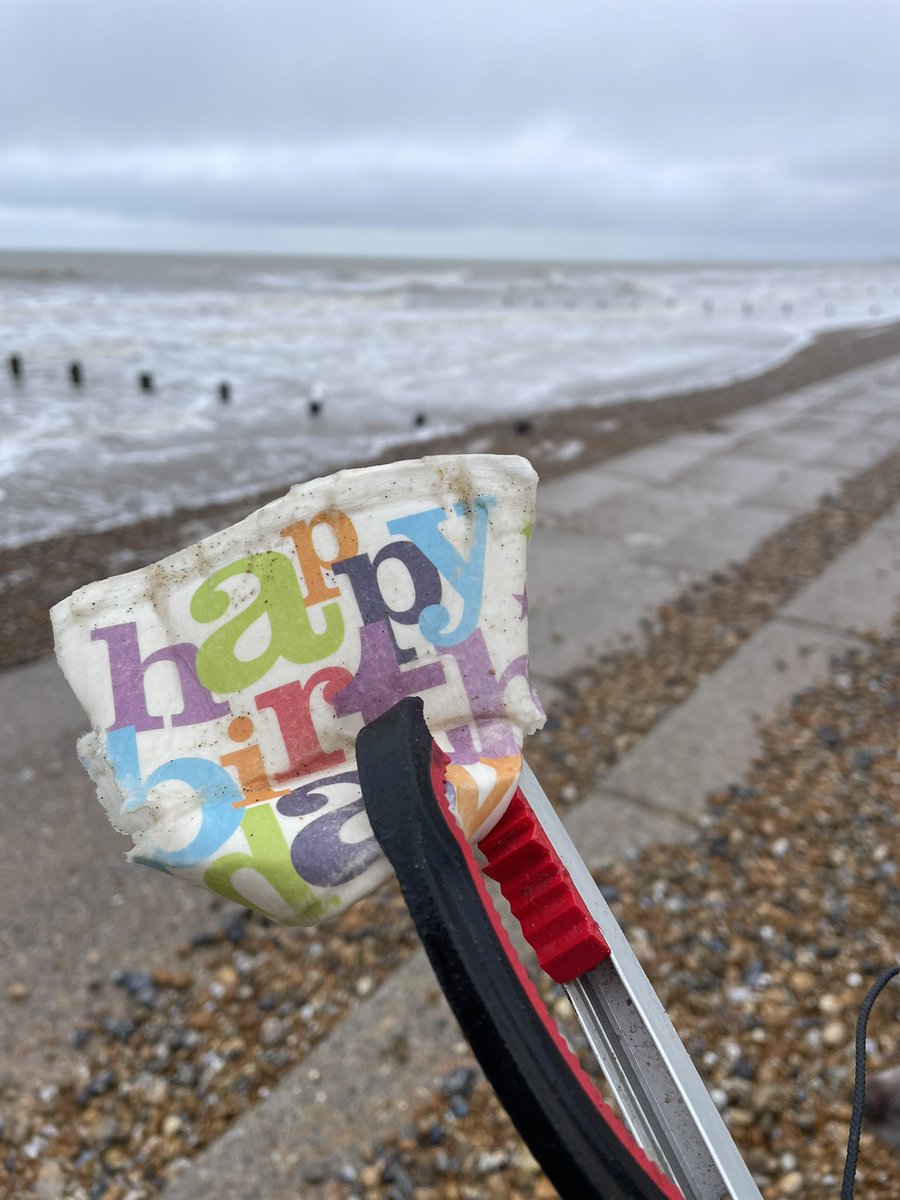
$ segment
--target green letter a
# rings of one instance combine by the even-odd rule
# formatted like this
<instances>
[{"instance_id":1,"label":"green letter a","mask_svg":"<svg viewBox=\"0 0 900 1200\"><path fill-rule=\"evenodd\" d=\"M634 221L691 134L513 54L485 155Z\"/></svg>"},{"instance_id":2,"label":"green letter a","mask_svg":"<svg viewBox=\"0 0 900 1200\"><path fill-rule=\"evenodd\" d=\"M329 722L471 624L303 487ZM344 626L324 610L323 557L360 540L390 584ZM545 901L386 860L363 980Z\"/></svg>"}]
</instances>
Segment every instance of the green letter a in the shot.
<instances>
[{"instance_id":1,"label":"green letter a","mask_svg":"<svg viewBox=\"0 0 900 1200\"><path fill-rule=\"evenodd\" d=\"M275 889L291 910L298 923L312 923L320 919L339 902L335 897L326 903L316 897L310 887L296 872L291 862L290 849L275 814L269 805L262 803L247 809L240 827L248 842L249 852L234 851L216 859L204 873L203 882L209 889L246 907L252 907L276 922L284 922L283 914L272 913L249 901L233 884L232 879L237 870L248 869L257 872Z\"/></svg>"},{"instance_id":2,"label":"green letter a","mask_svg":"<svg viewBox=\"0 0 900 1200\"><path fill-rule=\"evenodd\" d=\"M296 664L316 662L337 650L345 636L343 618L337 601L322 607L325 623L324 631L316 634L311 625L293 563L287 556L273 550L242 558L219 570L201 584L192 597L190 611L195 620L205 623L221 618L229 609L229 595L219 585L236 575L250 575L259 582L258 593L249 604L208 637L199 649L196 661L196 675L206 688L215 693L228 694L256 683L282 657ZM234 652L239 639L257 620L268 618L271 636L267 648L254 659L242 660Z\"/></svg>"}]
</instances>

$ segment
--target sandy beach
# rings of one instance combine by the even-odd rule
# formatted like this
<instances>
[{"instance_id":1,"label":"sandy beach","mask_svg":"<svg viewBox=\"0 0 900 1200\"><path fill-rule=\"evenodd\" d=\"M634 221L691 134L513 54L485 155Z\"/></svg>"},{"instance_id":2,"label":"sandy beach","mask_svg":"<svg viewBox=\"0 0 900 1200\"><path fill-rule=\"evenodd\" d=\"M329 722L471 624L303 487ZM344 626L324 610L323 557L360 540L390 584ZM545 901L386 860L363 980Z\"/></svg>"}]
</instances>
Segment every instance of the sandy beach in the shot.
<instances>
[{"instance_id":1,"label":"sandy beach","mask_svg":"<svg viewBox=\"0 0 900 1200\"><path fill-rule=\"evenodd\" d=\"M900 353L900 323L884 326L826 332L787 361L739 382L598 407L590 403L590 390L572 392L568 407L514 421L506 419L475 426L462 435L411 441L373 458L333 464L334 468L405 459L429 453L485 452L525 454L544 481L682 432L716 429L716 421L779 395ZM284 491L293 480L284 480L280 487L225 504L210 504L102 531L62 535L15 549L0 549L0 667L24 663L49 652L50 646L48 610L54 603L85 583L146 564L241 518Z\"/></svg>"}]
</instances>

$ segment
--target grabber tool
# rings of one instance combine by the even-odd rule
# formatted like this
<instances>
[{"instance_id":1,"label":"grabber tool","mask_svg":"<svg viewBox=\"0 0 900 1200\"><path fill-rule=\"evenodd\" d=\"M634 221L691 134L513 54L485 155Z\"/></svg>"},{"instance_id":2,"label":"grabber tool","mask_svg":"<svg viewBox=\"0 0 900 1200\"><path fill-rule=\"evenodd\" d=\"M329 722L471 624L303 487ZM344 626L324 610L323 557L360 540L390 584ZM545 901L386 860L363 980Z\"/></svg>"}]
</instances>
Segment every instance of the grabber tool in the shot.
<instances>
[{"instance_id":1,"label":"grabber tool","mask_svg":"<svg viewBox=\"0 0 900 1200\"><path fill-rule=\"evenodd\" d=\"M357 759L364 804L375 836L396 873L407 905L440 984L482 1068L527 1145L564 1200L675 1200L759 1200L760 1192L631 947L536 778L526 765L515 796L498 824L473 848L466 840L453 813L453 789L444 778L447 758L428 733L420 697L409 697L359 732ZM558 1031L513 948L487 890L484 875L497 881L543 970L563 986L622 1113L624 1125L600 1096Z\"/></svg>"}]
</instances>

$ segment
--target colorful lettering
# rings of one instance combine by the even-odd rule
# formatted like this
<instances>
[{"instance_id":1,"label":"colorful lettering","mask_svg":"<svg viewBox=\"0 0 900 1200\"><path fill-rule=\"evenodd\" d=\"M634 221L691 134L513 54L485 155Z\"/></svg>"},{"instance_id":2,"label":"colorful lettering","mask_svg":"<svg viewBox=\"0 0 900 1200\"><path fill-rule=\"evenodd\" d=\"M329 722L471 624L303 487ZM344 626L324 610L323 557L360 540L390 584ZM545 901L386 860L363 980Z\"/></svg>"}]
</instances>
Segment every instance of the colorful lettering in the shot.
<instances>
[{"instance_id":1,"label":"colorful lettering","mask_svg":"<svg viewBox=\"0 0 900 1200\"><path fill-rule=\"evenodd\" d=\"M440 603L442 591L439 572L416 545L408 541L387 544L372 560L364 553L334 564L334 574L344 574L349 578L364 624L385 623L392 641L397 662L402 664L418 657L414 647L399 648L390 621L409 626L416 626L423 611ZM378 568L390 560L398 561L405 567L413 584L414 592L412 603L407 609L398 611L387 604L378 580Z\"/></svg>"},{"instance_id":2,"label":"colorful lettering","mask_svg":"<svg viewBox=\"0 0 900 1200\"><path fill-rule=\"evenodd\" d=\"M177 781L186 784L198 796L201 819L200 826L192 840L181 849L172 851L155 846L149 856L157 863L169 867L186 867L198 865L221 847L241 823L241 814L233 807L241 802L241 793L236 783L220 765L208 759L188 757L172 760L156 768L144 781L141 776L135 727L128 727L109 732L107 743L108 757L123 797L121 811L127 814L147 805L149 792L160 784Z\"/></svg>"},{"instance_id":3,"label":"colorful lettering","mask_svg":"<svg viewBox=\"0 0 900 1200\"><path fill-rule=\"evenodd\" d=\"M242 558L217 571L200 585L191 600L191 615L199 622L210 622L225 616L232 602L221 585L229 579L246 574L258 582L258 590L253 600L206 639L199 649L196 666L198 676L209 689L220 694L229 694L256 683L282 658L298 665L318 661L337 650L344 637L344 622L338 603L326 604L322 610L326 629L319 634L312 628L293 563L288 557L278 552L270 551ZM269 623L269 638L267 647L253 659L241 659L237 654L237 646L244 634L262 619Z\"/></svg>"},{"instance_id":4,"label":"colorful lettering","mask_svg":"<svg viewBox=\"0 0 900 1200\"><path fill-rule=\"evenodd\" d=\"M370 831L367 837L351 842L342 837L347 825L364 810L357 771L348 771L303 785L278 802L278 811L286 816L305 816L328 808L329 801L323 789L337 785L353 785L357 794L356 798L330 810L306 825L296 834L291 845L291 860L297 873L315 886L337 887L359 876L380 857L381 851Z\"/></svg>"},{"instance_id":5,"label":"colorful lettering","mask_svg":"<svg viewBox=\"0 0 900 1200\"><path fill-rule=\"evenodd\" d=\"M323 698L328 703L332 703L336 694L354 678L350 672L340 667L330 667L316 671L305 684L294 681L261 693L254 698L258 710L270 709L274 712L288 755L288 769L276 773L274 777L276 783L315 773L344 762L346 755L340 749L327 753L323 751L310 712L312 696L321 685Z\"/></svg>"},{"instance_id":6,"label":"colorful lettering","mask_svg":"<svg viewBox=\"0 0 900 1200\"><path fill-rule=\"evenodd\" d=\"M285 791L276 791L272 788L259 745L255 743L219 757L219 762L224 767L231 767L236 770L243 797L237 806L243 806L273 799L285 794ZM237 742L248 742L254 731L253 720L245 716L239 716L231 722L228 729L228 735L231 740Z\"/></svg>"},{"instance_id":7,"label":"colorful lettering","mask_svg":"<svg viewBox=\"0 0 900 1200\"><path fill-rule=\"evenodd\" d=\"M307 590L305 601L308 607L340 595L338 587L328 585L324 578L324 570L332 567L336 561L354 556L358 550L358 537L352 521L345 513L335 510L324 510L309 520L300 520L281 530L281 535L292 539ZM314 542L314 530L323 525L328 527L334 535L338 550L332 558L323 558L316 549Z\"/></svg>"},{"instance_id":8,"label":"colorful lettering","mask_svg":"<svg viewBox=\"0 0 900 1200\"><path fill-rule=\"evenodd\" d=\"M451 656L457 662L471 710L471 722L446 731L453 750L454 760L461 763L473 763L484 757L501 759L520 753L520 748L509 722L503 718L506 690L514 678L522 678L528 683L527 656L521 656L512 661L499 676L493 666L482 631L478 628L461 645L439 648L440 655ZM478 733L480 747L476 748L472 731Z\"/></svg>"},{"instance_id":9,"label":"colorful lettering","mask_svg":"<svg viewBox=\"0 0 900 1200\"><path fill-rule=\"evenodd\" d=\"M109 731L131 726L139 732L164 728L164 717L150 715L146 705L145 675L150 667L160 662L171 662L176 668L181 689L182 709L171 717L172 726L180 727L203 723L227 714L230 710L227 703L216 703L208 691L199 681L196 671L197 648L188 642L166 647L141 658L136 622L128 622L91 631L90 638L94 641L103 640L107 645L115 717Z\"/></svg>"},{"instance_id":10,"label":"colorful lettering","mask_svg":"<svg viewBox=\"0 0 900 1200\"><path fill-rule=\"evenodd\" d=\"M454 505L454 512L460 516L473 515L472 544L469 559L464 558L442 533L439 526L448 518L443 509L435 508L390 521L386 524L390 532L404 536L417 545L422 552L438 569L440 573L463 600L463 613L456 629L450 630L451 616L445 605L436 604L424 610L419 617L419 627L424 637L436 646L449 646L464 641L476 627L481 607L488 525L488 510L496 506L495 497L479 497L471 507L462 501Z\"/></svg>"},{"instance_id":11,"label":"colorful lettering","mask_svg":"<svg viewBox=\"0 0 900 1200\"><path fill-rule=\"evenodd\" d=\"M234 881L236 872L247 870L255 872L278 894L296 919L303 922L312 922L320 919L339 903L336 898L325 901L318 899L307 883L296 873L289 856L287 843L276 815L268 804L246 810L240 828L246 838L248 850L228 853L216 860L204 873L203 880L208 888L241 905L253 907L275 921L283 920L283 914L268 911L258 902L252 902Z\"/></svg>"},{"instance_id":12,"label":"colorful lettering","mask_svg":"<svg viewBox=\"0 0 900 1200\"><path fill-rule=\"evenodd\" d=\"M360 663L357 675L332 699L337 717L360 713L366 725L385 712L403 697L421 693L446 682L441 663L426 664L402 670L395 659L392 638L385 621L363 625L360 631Z\"/></svg>"}]
</instances>

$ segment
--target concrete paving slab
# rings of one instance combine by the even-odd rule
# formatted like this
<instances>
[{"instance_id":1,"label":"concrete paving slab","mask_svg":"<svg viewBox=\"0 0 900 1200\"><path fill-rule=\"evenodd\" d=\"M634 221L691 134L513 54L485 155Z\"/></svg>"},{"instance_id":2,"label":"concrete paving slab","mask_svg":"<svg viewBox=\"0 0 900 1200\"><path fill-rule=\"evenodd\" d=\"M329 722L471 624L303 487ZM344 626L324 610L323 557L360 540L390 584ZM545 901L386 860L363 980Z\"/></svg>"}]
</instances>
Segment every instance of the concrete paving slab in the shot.
<instances>
[{"instance_id":1,"label":"concrete paving slab","mask_svg":"<svg viewBox=\"0 0 900 1200\"><path fill-rule=\"evenodd\" d=\"M775 402L775 409L778 414L788 413L799 414L812 412L828 400L830 393L827 383L811 385L811 386L786 395Z\"/></svg>"},{"instance_id":2,"label":"concrete paving slab","mask_svg":"<svg viewBox=\"0 0 900 1200\"><path fill-rule=\"evenodd\" d=\"M878 369L872 371L871 382L873 387L895 388L900 387L900 362L896 357L879 364Z\"/></svg>"},{"instance_id":3,"label":"concrete paving slab","mask_svg":"<svg viewBox=\"0 0 900 1200\"><path fill-rule=\"evenodd\" d=\"M891 412L873 420L867 431L892 443L896 443L900 438L900 412Z\"/></svg>"},{"instance_id":4,"label":"concrete paving slab","mask_svg":"<svg viewBox=\"0 0 900 1200\"><path fill-rule=\"evenodd\" d=\"M774 711L797 691L825 676L829 657L854 644L853 630L885 631L892 626L900 599L900 504L836 560L716 672L704 680L688 700L667 717L609 773L598 781L601 790L631 796L688 820L699 811L706 793L741 777L757 751L757 718Z\"/></svg>"},{"instance_id":5,"label":"concrete paving slab","mask_svg":"<svg viewBox=\"0 0 900 1200\"><path fill-rule=\"evenodd\" d=\"M690 469L679 476L676 482L683 486L702 492L707 491L723 492L735 499L741 499L773 485L790 474L790 469L787 465L744 456L739 453L727 453L719 455L700 465Z\"/></svg>"},{"instance_id":6,"label":"concrete paving slab","mask_svg":"<svg viewBox=\"0 0 900 1200\"><path fill-rule=\"evenodd\" d=\"M613 475L600 466L577 471L539 485L537 496L537 526L547 523L558 523L560 519L568 520L577 515L592 510L601 502L611 497L635 491L640 487L636 481Z\"/></svg>"},{"instance_id":7,"label":"concrete paving slab","mask_svg":"<svg viewBox=\"0 0 900 1200\"><path fill-rule=\"evenodd\" d=\"M895 449L898 442L882 437L858 435L857 437L836 442L819 454L808 460L807 465L837 465L852 473L859 473L866 470Z\"/></svg>"},{"instance_id":8,"label":"concrete paving slab","mask_svg":"<svg viewBox=\"0 0 900 1200\"><path fill-rule=\"evenodd\" d=\"M555 531L551 537L536 533L529 547L528 562L529 626L529 642L534 638L531 622L537 612L575 590L602 594L607 584L613 580L624 557L617 543L596 533L589 535L566 528Z\"/></svg>"},{"instance_id":9,"label":"concrete paving slab","mask_svg":"<svg viewBox=\"0 0 900 1200\"><path fill-rule=\"evenodd\" d=\"M829 413L808 414L794 421L785 424L782 428L786 433L798 432L801 436L822 437L835 441L845 437L855 437L870 431L871 417L867 414L848 412L846 408L841 408Z\"/></svg>"},{"instance_id":10,"label":"concrete paving slab","mask_svg":"<svg viewBox=\"0 0 900 1200\"><path fill-rule=\"evenodd\" d=\"M713 454L730 447L737 439L736 433L724 432L678 436L624 455L616 456L605 465L611 474L633 476L648 482L665 483L670 481L687 467L702 462Z\"/></svg>"},{"instance_id":11,"label":"concrete paving slab","mask_svg":"<svg viewBox=\"0 0 900 1200\"><path fill-rule=\"evenodd\" d=\"M671 812L639 804L630 798L599 789L591 793L566 816L565 823L570 836L590 869L599 869L611 862L633 856L646 846L662 842L674 843L690 839L696 827Z\"/></svg>"},{"instance_id":12,"label":"concrete paving slab","mask_svg":"<svg viewBox=\"0 0 900 1200\"><path fill-rule=\"evenodd\" d=\"M694 691L688 700L660 723L628 753L611 772L598 778L599 791L625 794L665 810L684 821L694 821L701 813L707 793L741 779L759 749L758 726L761 718L772 713L798 691L826 675L830 657L847 649L853 642L844 635L824 629L799 629L796 625L777 620L764 627Z\"/></svg>"},{"instance_id":13,"label":"concrete paving slab","mask_svg":"<svg viewBox=\"0 0 900 1200\"><path fill-rule=\"evenodd\" d=\"M3 865L4 897L1 920L7 919L28 903L37 877L52 888L55 881L69 888L92 859L118 860L130 846L130 840L114 832L97 800L94 786L78 762L75 750L75 737L50 740L45 748L34 747L20 757L12 769L0 764L0 791L15 802L15 839L28 853L8 856Z\"/></svg>"},{"instance_id":14,"label":"concrete paving slab","mask_svg":"<svg viewBox=\"0 0 900 1200\"><path fill-rule=\"evenodd\" d=\"M891 409L892 403L896 403L896 395L890 387L867 385L863 390L858 383L852 387L846 388L822 405L822 410L825 415L839 412L848 415L870 418L880 416Z\"/></svg>"},{"instance_id":15,"label":"concrete paving slab","mask_svg":"<svg viewBox=\"0 0 900 1200\"><path fill-rule=\"evenodd\" d=\"M732 432L741 437L777 429L796 418L796 411L775 410L773 405L766 404L752 407L722 419L718 424L725 432Z\"/></svg>"},{"instance_id":16,"label":"concrete paving slab","mask_svg":"<svg viewBox=\"0 0 900 1200\"><path fill-rule=\"evenodd\" d=\"M748 501L798 514L812 509L825 494L835 491L851 472L847 469L835 466L794 464L787 475L774 481L755 494L748 497Z\"/></svg>"},{"instance_id":17,"label":"concrete paving slab","mask_svg":"<svg viewBox=\"0 0 900 1200\"><path fill-rule=\"evenodd\" d=\"M805 588L782 612L786 617L843 631L884 630L890 626L900 602L900 505L884 520L880 521L858 542L843 553L833 566Z\"/></svg>"},{"instance_id":18,"label":"concrete paving slab","mask_svg":"<svg viewBox=\"0 0 900 1200\"><path fill-rule=\"evenodd\" d=\"M789 433L782 431L765 433L759 436L741 440L740 453L742 457L757 458L779 462L796 463L818 458L828 461L825 455L832 450L835 444L834 439L828 437L805 435L795 429Z\"/></svg>"},{"instance_id":19,"label":"concrete paving slab","mask_svg":"<svg viewBox=\"0 0 900 1200\"><path fill-rule=\"evenodd\" d=\"M664 486L647 486L637 493L612 498L599 506L591 516L591 527L600 536L620 543L628 549L647 544L658 544L682 531L706 515L729 504L732 498L729 494L714 490L706 490L675 484Z\"/></svg>"},{"instance_id":20,"label":"concrete paving slab","mask_svg":"<svg viewBox=\"0 0 900 1200\"><path fill-rule=\"evenodd\" d=\"M441 1079L458 1066L466 1047L423 951L419 951L368 1000L353 1010L337 1029L281 1080L269 1096L244 1114L164 1192L165 1200L191 1200L218 1195L225 1180L229 1200L297 1200L297 1196L312 1197L317 1169L351 1163L359 1168L358 1153L367 1143L400 1127L423 1101L439 1090Z\"/></svg>"},{"instance_id":21,"label":"concrete paving slab","mask_svg":"<svg viewBox=\"0 0 900 1200\"><path fill-rule=\"evenodd\" d=\"M20 758L36 747L45 747L48 728L73 739L87 727L83 710L66 683L54 657L49 657L38 662L0 673L0 765L7 761L14 768Z\"/></svg>"},{"instance_id":22,"label":"concrete paving slab","mask_svg":"<svg viewBox=\"0 0 900 1200\"><path fill-rule=\"evenodd\" d=\"M637 555L640 559L705 572L719 571L730 563L747 558L764 539L783 526L788 518L782 509L740 504L719 510L657 547L648 546Z\"/></svg>"},{"instance_id":23,"label":"concrete paving slab","mask_svg":"<svg viewBox=\"0 0 900 1200\"><path fill-rule=\"evenodd\" d=\"M200 929L216 923L225 903L204 890L174 882L157 872L129 865L101 847L73 873L42 873L40 889L33 886L37 873L33 865L30 885L13 894L14 911L5 903L0 929L0 976L6 983L21 982L28 988L28 1004L11 1003L4 992L0 1000L0 1075L31 1079L39 1063L42 1079L48 1079L52 1067L61 1072L74 1061L68 1038L74 1024L96 996L97 985L109 986L110 971L117 968L148 970L172 963L172 948ZM65 842L65 824L56 830L58 842ZM11 896L6 880L4 873L4 896ZM21 859L29 857L19 845Z\"/></svg>"},{"instance_id":24,"label":"concrete paving slab","mask_svg":"<svg viewBox=\"0 0 900 1200\"><path fill-rule=\"evenodd\" d=\"M809 387L763 404L756 404L721 420L718 424L725 430L735 430L744 433L752 433L769 430L775 430L807 413L811 414L817 412L828 400L830 393L825 384L813 384Z\"/></svg>"},{"instance_id":25,"label":"concrete paving slab","mask_svg":"<svg viewBox=\"0 0 900 1200\"><path fill-rule=\"evenodd\" d=\"M540 604L532 604L529 614L530 663L536 676L555 680L600 658L603 652L639 630L641 619L678 594L696 576L689 572L648 563L632 562L622 557L601 591L560 591L556 599L546 599Z\"/></svg>"}]
</instances>

